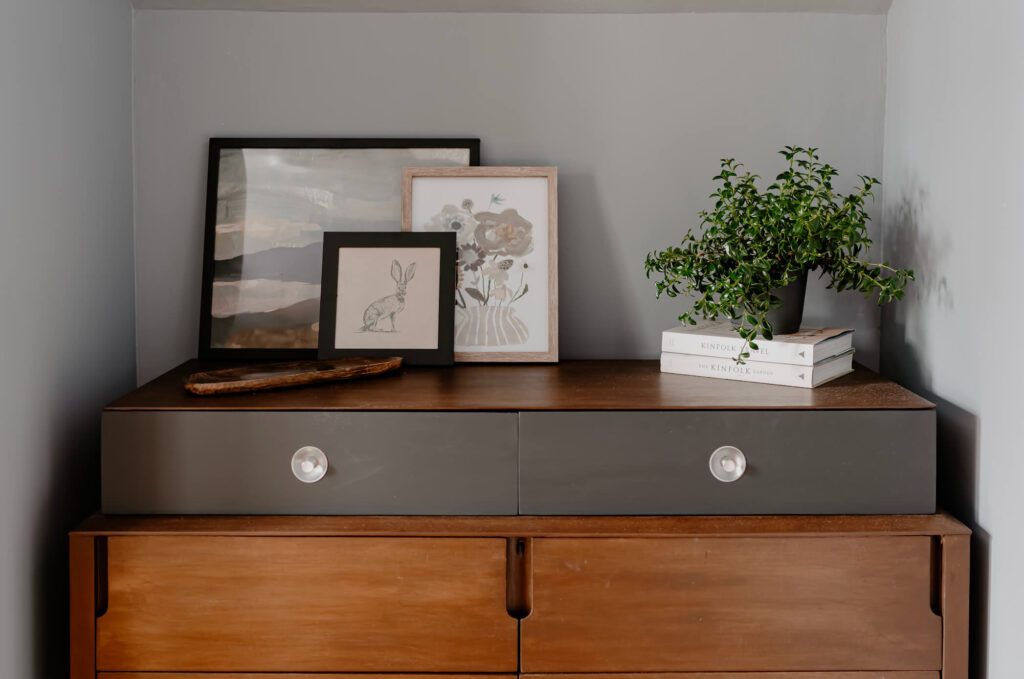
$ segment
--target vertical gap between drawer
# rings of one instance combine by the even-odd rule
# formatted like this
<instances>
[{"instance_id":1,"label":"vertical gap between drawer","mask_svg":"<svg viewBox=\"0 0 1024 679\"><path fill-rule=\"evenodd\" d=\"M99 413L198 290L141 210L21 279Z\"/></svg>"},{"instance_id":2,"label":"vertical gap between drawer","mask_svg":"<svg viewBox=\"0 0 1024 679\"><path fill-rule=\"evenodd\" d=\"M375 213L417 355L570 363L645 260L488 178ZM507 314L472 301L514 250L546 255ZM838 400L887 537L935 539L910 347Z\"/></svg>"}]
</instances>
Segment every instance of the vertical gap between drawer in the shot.
<instances>
[{"instance_id":1,"label":"vertical gap between drawer","mask_svg":"<svg viewBox=\"0 0 1024 679\"><path fill-rule=\"evenodd\" d=\"M532 611L533 584L532 579L532 538L524 537L513 537L507 539L506 570L506 609L508 614L517 620L527 617Z\"/></svg>"},{"instance_id":2,"label":"vertical gap between drawer","mask_svg":"<svg viewBox=\"0 0 1024 679\"><path fill-rule=\"evenodd\" d=\"M516 441L515 446L515 470L516 516L521 515L521 437L522 415L520 411L515 414L516 421L515 432Z\"/></svg>"},{"instance_id":3,"label":"vertical gap between drawer","mask_svg":"<svg viewBox=\"0 0 1024 679\"><path fill-rule=\"evenodd\" d=\"M96 536L94 544L94 595L95 617L100 618L106 613L108 606L108 538L104 536Z\"/></svg>"}]
</instances>

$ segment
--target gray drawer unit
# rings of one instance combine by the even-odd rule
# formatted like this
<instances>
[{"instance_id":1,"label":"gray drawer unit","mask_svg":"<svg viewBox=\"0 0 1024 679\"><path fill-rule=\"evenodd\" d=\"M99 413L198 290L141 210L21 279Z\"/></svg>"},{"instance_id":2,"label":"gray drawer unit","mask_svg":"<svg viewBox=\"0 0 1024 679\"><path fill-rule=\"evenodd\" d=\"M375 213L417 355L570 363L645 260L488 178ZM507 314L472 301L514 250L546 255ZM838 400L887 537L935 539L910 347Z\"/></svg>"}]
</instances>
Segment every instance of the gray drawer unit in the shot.
<instances>
[{"instance_id":1,"label":"gray drawer unit","mask_svg":"<svg viewBox=\"0 0 1024 679\"><path fill-rule=\"evenodd\" d=\"M923 514L935 512L935 412L923 410L610 412L523 412L520 417L520 513L532 515L784 514ZM711 454L722 445L740 449L747 465L740 479L727 483L714 478L708 463Z\"/></svg>"},{"instance_id":2,"label":"gray drawer unit","mask_svg":"<svg viewBox=\"0 0 1024 679\"><path fill-rule=\"evenodd\" d=\"M509 515L517 512L517 415L513 413L409 412L301 412L107 411L102 418L102 512L109 514L331 514L376 515ZM327 475L315 483L303 483L292 474L291 459L297 448L315 445L328 457Z\"/></svg>"}]
</instances>

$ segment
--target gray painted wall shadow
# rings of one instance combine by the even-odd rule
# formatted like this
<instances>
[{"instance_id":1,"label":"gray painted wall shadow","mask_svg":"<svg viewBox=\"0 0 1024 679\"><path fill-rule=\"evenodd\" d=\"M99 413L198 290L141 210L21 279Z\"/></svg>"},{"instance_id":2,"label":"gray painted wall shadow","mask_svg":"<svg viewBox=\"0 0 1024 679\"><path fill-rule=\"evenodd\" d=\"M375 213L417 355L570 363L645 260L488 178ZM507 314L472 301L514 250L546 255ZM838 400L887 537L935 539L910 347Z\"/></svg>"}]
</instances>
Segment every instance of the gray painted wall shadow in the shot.
<instances>
[{"instance_id":1,"label":"gray painted wall shadow","mask_svg":"<svg viewBox=\"0 0 1024 679\"><path fill-rule=\"evenodd\" d=\"M970 676L980 679L987 676L988 613L990 592L989 581L991 542L990 535L977 525L980 418L975 414L939 396L924 386L930 379L925 377L913 347L905 343L901 335L896 342L901 344L898 361L889 360L891 349L883 351L883 373L935 403L937 408L937 450L938 504L971 527L973 531L971 539ZM892 334L901 332L904 328L888 325L883 314L883 344L890 348L894 345Z\"/></svg>"},{"instance_id":2,"label":"gray painted wall shadow","mask_svg":"<svg viewBox=\"0 0 1024 679\"><path fill-rule=\"evenodd\" d=\"M559 176L559 299L574 302L559 307L560 328L559 347L563 358L572 359L597 358L608 359L637 355L645 350L636 340L637 334L633 331L641 321L636 308L631 304L627 289L617 283L631 276L643 276L643 260L637 261L631 270L626 271L613 255L619 249L611 234L614 229L608 222L601 207L601 198L593 176L588 173L562 172ZM596 271L604 272L596 281L592 273ZM590 341L596 336L602 336L602 342ZM655 287L651 284L651 294L653 298Z\"/></svg>"},{"instance_id":3,"label":"gray painted wall shadow","mask_svg":"<svg viewBox=\"0 0 1024 679\"><path fill-rule=\"evenodd\" d=\"M106 376L106 384L83 395L69 393L60 379L53 380L45 426L51 434L48 449L31 451L49 473L45 489L34 498L36 513L31 532L32 544L31 553L25 556L31 560L34 576L32 582L34 609L32 621L36 677L67 677L69 636L68 617L69 593L67 533L83 519L99 509L100 468L99 449L100 433L99 406L130 390L134 383L134 367L130 358L115 370L110 370Z\"/></svg>"},{"instance_id":4,"label":"gray painted wall shadow","mask_svg":"<svg viewBox=\"0 0 1024 679\"><path fill-rule=\"evenodd\" d=\"M937 239L932 231L921 231L920 224L928 196L916 181L908 180L902 184L913 188L901 195L885 221L883 240L885 257L895 265L914 268L916 280L909 284L905 300L883 308L881 326L881 373L934 402L937 408L937 498L940 505L973 529L971 541L970 676L980 679L987 676L987 655L991 536L977 525L980 419L977 415L936 394L930 387L933 382L932 370L925 367L921 359L928 335L907 339L907 317L915 313L914 302L935 304L950 313L955 307L955 300L943 270L951 247L948 235Z\"/></svg>"},{"instance_id":5,"label":"gray painted wall shadow","mask_svg":"<svg viewBox=\"0 0 1024 679\"><path fill-rule=\"evenodd\" d=\"M882 251L887 259L892 258L894 252L897 259L895 265L913 268L916 279L907 286L907 297L916 296L923 301L934 299L943 310L951 311L954 307L954 298L943 270L952 246L948 234L941 234L938 239L933 231L922 232L919 225L923 211L928 199L927 192L914 181L909 180L902 183L915 188L904 192L885 218L885 227L882 237Z\"/></svg>"}]
</instances>

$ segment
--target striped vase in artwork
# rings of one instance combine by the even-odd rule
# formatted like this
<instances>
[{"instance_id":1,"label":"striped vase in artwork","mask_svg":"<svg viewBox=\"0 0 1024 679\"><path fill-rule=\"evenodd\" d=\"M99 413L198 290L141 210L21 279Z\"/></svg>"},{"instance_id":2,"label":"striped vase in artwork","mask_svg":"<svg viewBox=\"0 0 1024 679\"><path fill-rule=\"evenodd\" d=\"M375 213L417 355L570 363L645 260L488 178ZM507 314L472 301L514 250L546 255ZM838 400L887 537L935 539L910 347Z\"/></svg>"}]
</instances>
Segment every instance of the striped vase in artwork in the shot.
<instances>
[{"instance_id":1,"label":"striped vase in artwork","mask_svg":"<svg viewBox=\"0 0 1024 679\"><path fill-rule=\"evenodd\" d=\"M463 346L501 346L523 344L528 340L529 332L525 323L516 316L515 309L510 306L471 306L464 309L458 309L456 315L455 344Z\"/></svg>"}]
</instances>

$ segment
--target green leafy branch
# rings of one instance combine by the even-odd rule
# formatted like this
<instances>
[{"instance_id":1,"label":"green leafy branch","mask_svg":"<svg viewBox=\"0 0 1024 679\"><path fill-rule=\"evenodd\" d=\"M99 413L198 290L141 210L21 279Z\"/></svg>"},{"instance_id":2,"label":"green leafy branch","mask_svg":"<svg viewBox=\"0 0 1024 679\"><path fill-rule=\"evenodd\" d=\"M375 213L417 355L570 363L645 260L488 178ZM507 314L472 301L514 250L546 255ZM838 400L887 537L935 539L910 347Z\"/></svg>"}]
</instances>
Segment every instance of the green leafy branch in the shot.
<instances>
[{"instance_id":1,"label":"green leafy branch","mask_svg":"<svg viewBox=\"0 0 1024 679\"><path fill-rule=\"evenodd\" d=\"M698 317L709 319L732 318L737 334L746 341L735 361L742 364L759 337L771 340L774 332L766 315L782 303L771 291L787 286L814 269L829 280L828 287L837 291L856 290L870 297L877 292L879 306L903 298L906 282L915 278L912 270L895 268L887 262L862 261L859 257L873 245L867 233L867 198L874 198L872 188L881 182L869 176L859 176L861 186L847 195L836 194L832 183L838 172L830 165L819 160L817 149L787 146L780 152L787 165L763 191L756 186L760 177L747 171L734 158L723 159L716 180L720 187L709 196L715 201L712 209L700 211L702 233L687 232L679 246L648 254L646 261L646 275L658 274L656 294L676 297L685 294L696 296L692 309L678 316L684 324L696 325Z\"/></svg>"}]
</instances>

